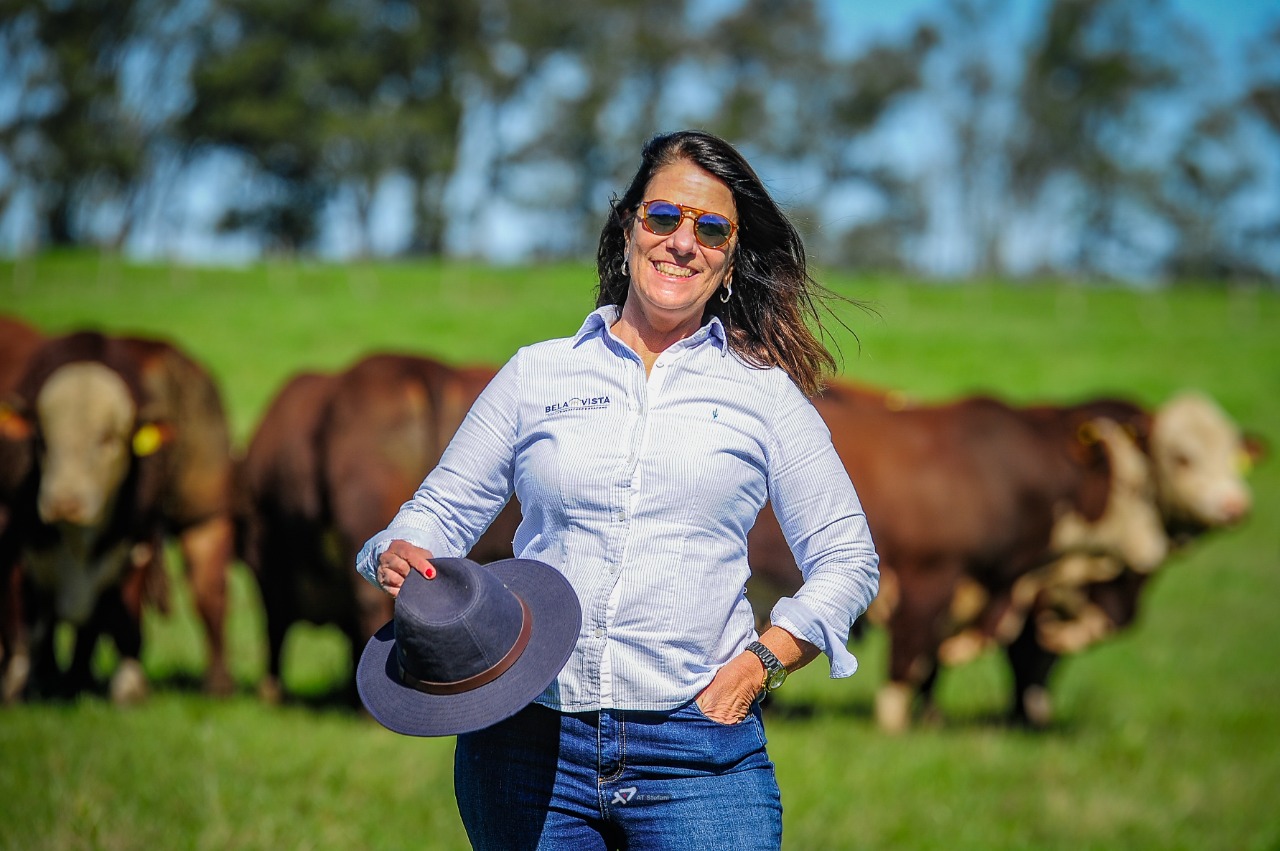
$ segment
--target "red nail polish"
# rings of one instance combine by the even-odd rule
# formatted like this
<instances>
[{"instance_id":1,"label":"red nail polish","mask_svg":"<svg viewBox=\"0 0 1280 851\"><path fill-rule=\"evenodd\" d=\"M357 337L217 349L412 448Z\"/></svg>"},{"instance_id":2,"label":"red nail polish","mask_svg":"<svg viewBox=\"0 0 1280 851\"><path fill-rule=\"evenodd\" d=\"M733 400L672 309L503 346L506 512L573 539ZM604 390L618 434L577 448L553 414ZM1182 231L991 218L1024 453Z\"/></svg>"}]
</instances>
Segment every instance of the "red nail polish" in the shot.
<instances>
[{"instance_id":1,"label":"red nail polish","mask_svg":"<svg viewBox=\"0 0 1280 851\"><path fill-rule=\"evenodd\" d=\"M435 578L437 573L436 569L432 566L428 565L425 570L424 574L427 579L430 580Z\"/></svg>"}]
</instances>

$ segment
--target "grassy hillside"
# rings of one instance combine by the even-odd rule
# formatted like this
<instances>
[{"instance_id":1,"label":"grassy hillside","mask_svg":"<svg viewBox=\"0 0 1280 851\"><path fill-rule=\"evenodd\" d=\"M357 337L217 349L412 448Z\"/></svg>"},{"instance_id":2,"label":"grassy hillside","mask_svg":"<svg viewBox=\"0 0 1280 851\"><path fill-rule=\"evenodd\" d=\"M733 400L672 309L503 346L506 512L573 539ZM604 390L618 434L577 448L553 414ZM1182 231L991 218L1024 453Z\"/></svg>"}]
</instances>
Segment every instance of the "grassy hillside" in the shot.
<instances>
[{"instance_id":1,"label":"grassy hillside","mask_svg":"<svg viewBox=\"0 0 1280 851\"><path fill-rule=\"evenodd\" d=\"M851 680L829 681L822 660L791 679L774 706L767 730L783 791L786 847L800 849L920 848L975 849L1272 849L1280 847L1280 822L1272 800L1280 784L1280 679L1273 670L1280 647L1280 465L1273 457L1253 475L1258 510L1249 523L1175 558L1152 585L1136 628L1063 664L1053 684L1060 722L1044 735L1019 734L995 723L1005 703L1006 672L994 656L946 673L940 693L945 722L898 738L879 734L870 719L872 696L884 670L884 637L876 630L854 647L864 667ZM252 692L263 665L260 606L251 580L239 566L233 576L230 650L241 696L209 701L189 687L202 670L202 646L180 581L176 616L147 618L145 664L158 685L148 705L122 712L98 700L0 709L0 848L465 848L451 793L451 741L403 739L321 700L347 667L341 640L328 629L297 627L288 642L288 685L306 699L276 709L258 703ZM242 269L139 268L112 257L69 255L0 264L0 308L51 332L90 326L170 337L204 361L221 384L239 442L245 441L274 391L296 369L338 369L369 350L402 350L460 363L500 363L522 344L573 332L593 303L593 269L576 265L497 268L449 264L327 266L278 263ZM1242 424L1280 446L1280 296L1264 291L1187 288L1151 293L1082 285L931 285L896 279L828 277L830 286L869 305L840 311L859 339L836 327L845 376L933 400L981 390L1019 401L1068 401L1098 393L1120 393L1153 405L1185 386L1209 392Z\"/></svg>"}]
</instances>

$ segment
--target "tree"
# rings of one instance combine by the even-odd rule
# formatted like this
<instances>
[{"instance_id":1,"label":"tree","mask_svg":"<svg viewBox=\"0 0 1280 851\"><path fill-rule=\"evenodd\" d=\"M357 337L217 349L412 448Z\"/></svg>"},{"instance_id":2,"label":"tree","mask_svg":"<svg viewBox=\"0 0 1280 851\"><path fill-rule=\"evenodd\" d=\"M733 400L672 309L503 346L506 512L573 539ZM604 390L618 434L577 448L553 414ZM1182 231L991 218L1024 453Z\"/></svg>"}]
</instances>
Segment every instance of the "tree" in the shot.
<instances>
[{"instance_id":1,"label":"tree","mask_svg":"<svg viewBox=\"0 0 1280 851\"><path fill-rule=\"evenodd\" d=\"M353 191L366 228L370 200L380 180L399 171L416 185L414 249L435 254L442 248L442 188L456 161L463 107L460 84L478 55L479 8L467 0L392 2L373 0L219 0L193 78L194 102L178 129L196 157L211 147L231 148L251 160L263 177L263 188L235 206L224 220L224 228L253 230L266 235L275 247L291 251L315 245L324 206L344 184Z\"/></svg>"},{"instance_id":2,"label":"tree","mask_svg":"<svg viewBox=\"0 0 1280 851\"><path fill-rule=\"evenodd\" d=\"M1059 193L1071 198L1075 221L1075 256L1068 261L1074 270L1105 275L1108 249L1133 250L1126 205L1134 200L1145 129L1145 107L1156 97L1172 92L1182 83L1186 57L1197 55L1198 43L1169 15L1162 0L1053 0L1044 28L1030 49L1018 97L1019 122L1009 150L1011 188L1021 203L1046 203L1048 193Z\"/></svg>"},{"instance_id":3,"label":"tree","mask_svg":"<svg viewBox=\"0 0 1280 851\"><path fill-rule=\"evenodd\" d=\"M1268 144L1273 152L1280 144L1280 58L1280 23L1257 39L1250 49L1254 74L1244 99L1245 110L1261 121L1269 131ZM1245 238L1258 257L1260 264L1272 280L1280 278L1280 227L1280 210L1272 194L1272 204L1246 229ZM1272 167L1269 177L1274 187L1280 179L1274 156L1271 161Z\"/></svg>"},{"instance_id":4,"label":"tree","mask_svg":"<svg viewBox=\"0 0 1280 851\"><path fill-rule=\"evenodd\" d=\"M1224 105L1215 105L1197 120L1182 137L1168 169L1160 176L1158 193L1153 202L1173 232L1172 247L1163 265L1166 275L1175 280L1221 280L1256 279L1265 273L1250 255L1238 211L1233 205L1257 180L1258 170L1248 155L1240 111Z\"/></svg>"},{"instance_id":5,"label":"tree","mask_svg":"<svg viewBox=\"0 0 1280 851\"><path fill-rule=\"evenodd\" d=\"M1 85L8 89L11 109L0 117L0 159L9 174L0 193L0 205L6 207L24 194L33 200L42 240L59 246L95 240L118 246L131 226L150 162L173 104L173 92L155 84L182 69L181 27L174 23L187 13L180 2L101 0L49 3L36 0L4 0L0 5L0 56L9 72Z\"/></svg>"}]
</instances>

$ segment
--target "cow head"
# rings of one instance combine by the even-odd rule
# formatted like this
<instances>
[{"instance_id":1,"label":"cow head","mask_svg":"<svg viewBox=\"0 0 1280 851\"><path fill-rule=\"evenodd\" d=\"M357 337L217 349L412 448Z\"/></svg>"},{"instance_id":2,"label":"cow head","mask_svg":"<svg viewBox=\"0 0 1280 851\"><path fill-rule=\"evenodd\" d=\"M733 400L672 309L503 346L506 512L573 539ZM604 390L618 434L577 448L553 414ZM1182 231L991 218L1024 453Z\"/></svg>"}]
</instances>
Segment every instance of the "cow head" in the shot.
<instances>
[{"instance_id":1,"label":"cow head","mask_svg":"<svg viewBox=\"0 0 1280 851\"><path fill-rule=\"evenodd\" d=\"M1172 527L1201 531L1233 525L1244 519L1251 510L1252 498L1243 474L1251 461L1256 459L1257 450L1244 440L1239 429L1213 401L1200 393L1184 393L1173 398L1157 410L1152 428L1151 449L1161 509Z\"/></svg>"},{"instance_id":2,"label":"cow head","mask_svg":"<svg viewBox=\"0 0 1280 851\"><path fill-rule=\"evenodd\" d=\"M34 403L38 426L41 478L37 505L40 518L45 523L99 528L109 516L120 486L130 470L132 459L131 445L137 411L136 403L124 380L115 371L97 362L80 362L64 365L48 377Z\"/></svg>"},{"instance_id":3,"label":"cow head","mask_svg":"<svg viewBox=\"0 0 1280 851\"><path fill-rule=\"evenodd\" d=\"M165 423L152 421L139 406L136 396L118 372L98 361L76 361L55 369L41 385L34 402L34 431L37 436L40 481L37 503L39 518L46 524L100 528L109 518L122 484L138 459L153 455L169 442L173 430Z\"/></svg>"},{"instance_id":4,"label":"cow head","mask_svg":"<svg viewBox=\"0 0 1280 851\"><path fill-rule=\"evenodd\" d=\"M1056 553L1089 552L1116 556L1136 570L1147 572L1154 570L1167 556L1169 543L1162 517L1157 506L1154 477L1146 457L1132 437L1118 423L1106 418L1089 420L1079 437L1082 442L1104 452L1109 470L1105 508L1096 519L1072 510L1058 517L1053 529L1051 546Z\"/></svg>"}]
</instances>

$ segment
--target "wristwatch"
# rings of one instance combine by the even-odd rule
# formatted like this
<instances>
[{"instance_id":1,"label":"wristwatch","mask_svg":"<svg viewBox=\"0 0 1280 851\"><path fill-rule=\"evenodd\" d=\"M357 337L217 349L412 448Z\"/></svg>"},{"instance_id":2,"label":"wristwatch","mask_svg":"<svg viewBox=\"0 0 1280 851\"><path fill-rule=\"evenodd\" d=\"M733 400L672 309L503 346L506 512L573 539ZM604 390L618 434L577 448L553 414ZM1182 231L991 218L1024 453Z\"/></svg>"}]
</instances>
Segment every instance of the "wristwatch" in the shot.
<instances>
[{"instance_id":1,"label":"wristwatch","mask_svg":"<svg viewBox=\"0 0 1280 851\"><path fill-rule=\"evenodd\" d=\"M759 657L765 668L765 676L761 689L766 693L771 692L782 685L788 674L787 670L773 652L759 641L753 641L744 648Z\"/></svg>"}]
</instances>

